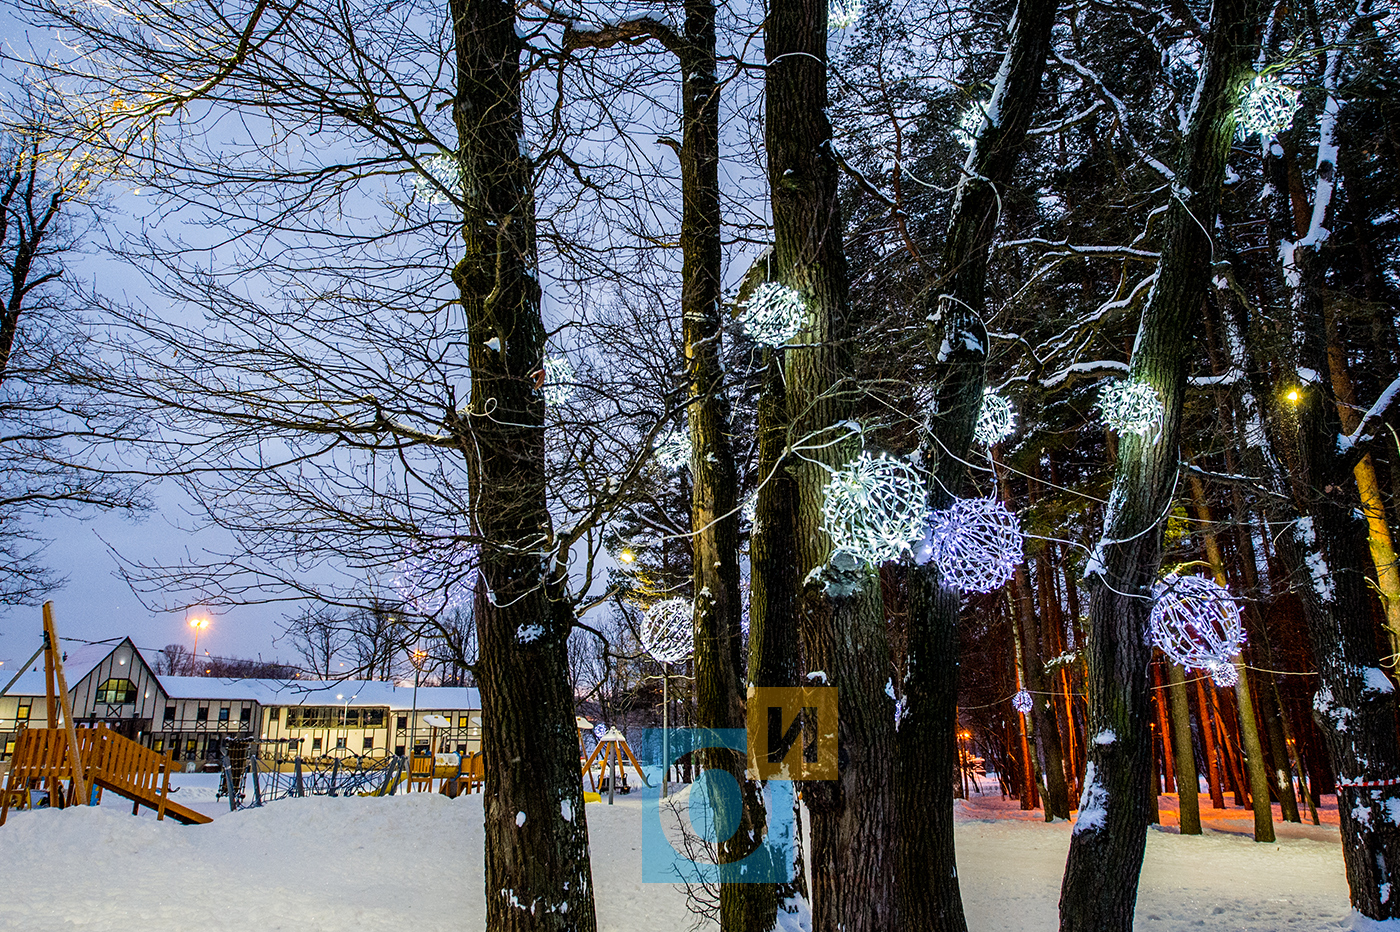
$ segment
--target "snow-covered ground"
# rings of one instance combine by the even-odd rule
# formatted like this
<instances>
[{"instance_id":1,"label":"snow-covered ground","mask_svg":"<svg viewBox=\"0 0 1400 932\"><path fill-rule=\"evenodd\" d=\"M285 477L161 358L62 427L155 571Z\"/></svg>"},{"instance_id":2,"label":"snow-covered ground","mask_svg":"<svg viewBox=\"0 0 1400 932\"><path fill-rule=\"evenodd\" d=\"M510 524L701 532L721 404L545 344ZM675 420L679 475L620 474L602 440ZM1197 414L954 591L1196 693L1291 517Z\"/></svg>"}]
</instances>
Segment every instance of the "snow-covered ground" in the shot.
<instances>
[{"instance_id":1,"label":"snow-covered ground","mask_svg":"<svg viewBox=\"0 0 1400 932\"><path fill-rule=\"evenodd\" d=\"M483 929L481 796L451 800L436 794L375 798L289 800L233 814L212 799L218 776L181 774L179 799L217 817L211 825L189 827L131 816L121 800L110 795L101 807L14 813L0 831L0 930L141 930L145 932L244 932L248 929L347 932ZM1259 846L1250 837L1249 812L1236 808L1214 813L1206 798L1204 811L1210 828L1201 838L1176 835L1171 809L1163 813L1166 826L1150 831L1136 920L1142 931L1327 932L1348 928L1349 908L1333 807L1324 826L1279 826L1279 843ZM1055 928L1060 877L1069 840L1068 823L1046 824L996 796L982 796L958 805L957 844L962 889L972 932L1040 932ZM612 805L588 804L599 927L604 932L682 931L692 925L681 887L642 882L641 795L635 792Z\"/></svg>"}]
</instances>

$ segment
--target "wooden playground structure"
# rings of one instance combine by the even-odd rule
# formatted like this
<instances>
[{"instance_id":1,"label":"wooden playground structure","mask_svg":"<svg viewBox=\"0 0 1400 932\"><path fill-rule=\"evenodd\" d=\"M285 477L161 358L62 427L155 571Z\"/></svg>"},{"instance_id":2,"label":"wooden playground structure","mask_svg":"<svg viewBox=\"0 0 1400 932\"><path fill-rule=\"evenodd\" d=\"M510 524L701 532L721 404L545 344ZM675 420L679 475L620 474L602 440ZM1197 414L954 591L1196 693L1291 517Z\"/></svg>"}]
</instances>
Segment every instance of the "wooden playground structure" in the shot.
<instances>
[{"instance_id":1,"label":"wooden playground structure","mask_svg":"<svg viewBox=\"0 0 1400 932\"><path fill-rule=\"evenodd\" d=\"M608 790L608 798L610 805L617 790L616 785L620 775L625 781L625 767L629 762L644 786L649 786L641 767L622 733L615 728L610 728L598 739L596 746L583 764L581 777L588 777L595 793L599 789L600 779L594 777L593 766L596 760L601 764L601 780L606 783Z\"/></svg>"},{"instance_id":2,"label":"wooden playground structure","mask_svg":"<svg viewBox=\"0 0 1400 932\"><path fill-rule=\"evenodd\" d=\"M143 805L156 811L158 820L168 815L186 825L212 822L210 817L169 800L169 777L174 768L173 755L158 753L103 726L77 728L74 722L58 639L54 631L51 601L43 605L43 648L46 679L47 728L29 727L20 733L0 797L0 825L4 825L10 808L22 809L32 805L36 795L46 794L50 805L95 804L106 790L132 801L135 815Z\"/></svg>"}]
</instances>

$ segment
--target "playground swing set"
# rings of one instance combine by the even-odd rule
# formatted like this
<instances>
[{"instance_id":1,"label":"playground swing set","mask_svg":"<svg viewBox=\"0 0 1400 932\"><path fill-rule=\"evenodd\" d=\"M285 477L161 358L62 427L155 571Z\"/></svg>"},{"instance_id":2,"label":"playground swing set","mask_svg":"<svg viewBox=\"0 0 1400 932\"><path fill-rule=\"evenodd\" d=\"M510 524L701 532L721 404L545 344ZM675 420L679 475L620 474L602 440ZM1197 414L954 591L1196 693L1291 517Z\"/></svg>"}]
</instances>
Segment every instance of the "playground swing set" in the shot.
<instances>
[{"instance_id":1,"label":"playground swing set","mask_svg":"<svg viewBox=\"0 0 1400 932\"><path fill-rule=\"evenodd\" d=\"M169 778L175 767L172 753L161 754L123 736L104 725L78 728L74 721L58 640L55 632L51 601L43 605L43 645L20 669L20 674L43 653L45 667L47 728L28 727L19 733L4 786L0 791L0 825L4 825L10 809L23 809L45 804L61 807L99 803L104 790L132 801L134 816L143 805L156 811L159 821L168 815L183 824L205 824L212 818L170 800Z\"/></svg>"}]
</instances>

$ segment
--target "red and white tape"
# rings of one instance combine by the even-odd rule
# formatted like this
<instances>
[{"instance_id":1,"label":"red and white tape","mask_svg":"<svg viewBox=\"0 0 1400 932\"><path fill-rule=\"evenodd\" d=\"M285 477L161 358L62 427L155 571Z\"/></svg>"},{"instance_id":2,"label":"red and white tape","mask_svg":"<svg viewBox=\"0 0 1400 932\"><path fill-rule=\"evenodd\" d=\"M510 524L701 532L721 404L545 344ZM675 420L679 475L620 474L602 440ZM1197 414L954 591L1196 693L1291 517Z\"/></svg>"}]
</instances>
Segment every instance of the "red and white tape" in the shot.
<instances>
[{"instance_id":1,"label":"red and white tape","mask_svg":"<svg viewBox=\"0 0 1400 932\"><path fill-rule=\"evenodd\" d=\"M1384 780L1372 781L1338 782L1335 785L1340 788L1363 788L1380 787L1396 785L1400 785L1400 778L1393 778Z\"/></svg>"}]
</instances>

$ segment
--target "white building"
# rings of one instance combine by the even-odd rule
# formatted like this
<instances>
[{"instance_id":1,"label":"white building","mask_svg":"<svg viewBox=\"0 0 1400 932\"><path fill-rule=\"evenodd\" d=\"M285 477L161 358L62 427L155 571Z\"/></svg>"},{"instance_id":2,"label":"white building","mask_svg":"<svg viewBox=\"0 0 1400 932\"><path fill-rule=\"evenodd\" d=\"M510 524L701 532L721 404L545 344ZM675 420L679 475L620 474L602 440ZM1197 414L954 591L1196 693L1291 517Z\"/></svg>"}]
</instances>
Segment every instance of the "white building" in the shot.
<instances>
[{"instance_id":1,"label":"white building","mask_svg":"<svg viewBox=\"0 0 1400 932\"><path fill-rule=\"evenodd\" d=\"M280 757L406 754L409 749L472 753L480 750L481 718L479 692L473 688L418 686L363 680L328 681L244 679L158 675L129 639L86 645L70 652L63 663L76 723L105 724L159 752L171 751L177 761L215 764L222 737L261 738L277 743L263 751ZM45 677L41 661L24 673L0 699L0 762L12 755L18 732L30 724L47 724ZM449 728L432 728L424 719L430 714L448 719Z\"/></svg>"}]
</instances>

